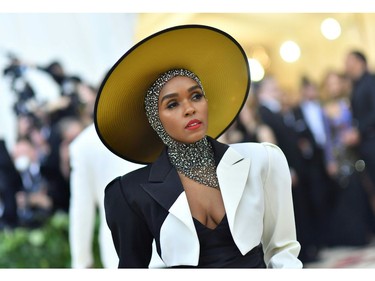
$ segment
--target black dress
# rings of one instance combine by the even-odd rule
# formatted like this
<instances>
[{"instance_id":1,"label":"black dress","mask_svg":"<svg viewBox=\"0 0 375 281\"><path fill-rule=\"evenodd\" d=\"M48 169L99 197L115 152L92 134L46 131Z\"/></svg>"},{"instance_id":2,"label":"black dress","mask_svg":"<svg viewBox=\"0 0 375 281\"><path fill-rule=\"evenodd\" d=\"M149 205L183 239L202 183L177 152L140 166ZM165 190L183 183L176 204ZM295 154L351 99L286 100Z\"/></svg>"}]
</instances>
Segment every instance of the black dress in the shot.
<instances>
[{"instance_id":1,"label":"black dress","mask_svg":"<svg viewBox=\"0 0 375 281\"><path fill-rule=\"evenodd\" d=\"M198 267L205 268L265 268L266 266L263 258L264 256L261 244L254 248L245 255L241 254L234 241L230 231L226 214L220 223L213 229L208 228L200 222L193 218L200 244L200 255Z\"/></svg>"}]
</instances>

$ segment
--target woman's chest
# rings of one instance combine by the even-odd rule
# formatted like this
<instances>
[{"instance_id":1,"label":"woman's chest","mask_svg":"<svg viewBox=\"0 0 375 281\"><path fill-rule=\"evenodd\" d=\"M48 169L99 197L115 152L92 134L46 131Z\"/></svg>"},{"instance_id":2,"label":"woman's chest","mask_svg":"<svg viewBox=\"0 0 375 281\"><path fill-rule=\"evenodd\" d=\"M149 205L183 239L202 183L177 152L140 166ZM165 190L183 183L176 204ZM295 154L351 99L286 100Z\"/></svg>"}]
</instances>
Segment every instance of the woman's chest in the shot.
<instances>
[{"instance_id":1,"label":"woman's chest","mask_svg":"<svg viewBox=\"0 0 375 281\"><path fill-rule=\"evenodd\" d=\"M223 218L225 214L225 210L222 196L220 190L215 188L209 187L198 183L182 175L181 176L181 181L183 185L188 203L192 217L193 217L204 225L209 228L214 228L220 223Z\"/></svg>"}]
</instances>

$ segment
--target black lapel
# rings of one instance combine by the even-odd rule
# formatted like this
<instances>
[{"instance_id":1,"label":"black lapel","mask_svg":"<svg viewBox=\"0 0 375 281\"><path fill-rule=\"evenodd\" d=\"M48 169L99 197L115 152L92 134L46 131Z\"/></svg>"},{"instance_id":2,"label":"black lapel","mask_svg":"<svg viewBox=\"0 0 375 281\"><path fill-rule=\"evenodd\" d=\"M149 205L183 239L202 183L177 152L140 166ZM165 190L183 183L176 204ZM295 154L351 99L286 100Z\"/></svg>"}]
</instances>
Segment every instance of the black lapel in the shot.
<instances>
[{"instance_id":1,"label":"black lapel","mask_svg":"<svg viewBox=\"0 0 375 281\"><path fill-rule=\"evenodd\" d=\"M172 205L183 191L183 187L176 170L171 164L168 158L166 147L163 151L157 160L152 164L149 176L148 183L141 185L147 193L148 193L162 206L168 211Z\"/></svg>"}]
</instances>

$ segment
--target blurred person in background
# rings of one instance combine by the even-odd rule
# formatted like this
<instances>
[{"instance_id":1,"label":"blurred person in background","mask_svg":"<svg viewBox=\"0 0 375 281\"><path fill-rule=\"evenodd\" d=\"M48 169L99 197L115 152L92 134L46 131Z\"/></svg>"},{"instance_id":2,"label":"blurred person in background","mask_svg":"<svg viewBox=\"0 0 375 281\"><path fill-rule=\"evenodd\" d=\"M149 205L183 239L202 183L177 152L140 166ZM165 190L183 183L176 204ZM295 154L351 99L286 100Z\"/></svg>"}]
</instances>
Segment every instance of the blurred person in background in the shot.
<instances>
[{"instance_id":1,"label":"blurred person in background","mask_svg":"<svg viewBox=\"0 0 375 281\"><path fill-rule=\"evenodd\" d=\"M29 103L36 99L36 94L27 78L25 74L26 74L28 67L22 63L22 61L12 54L8 54L9 61L9 65L7 65L3 71L3 75L9 82L11 91L15 94L15 101L13 107L14 113L17 115L22 114L26 114L30 112Z\"/></svg>"},{"instance_id":2,"label":"blurred person in background","mask_svg":"<svg viewBox=\"0 0 375 281\"><path fill-rule=\"evenodd\" d=\"M80 116L80 112L82 107L82 103L78 91L79 91L79 87L83 82L80 76L68 74L60 61L53 61L46 66L34 65L35 68L45 72L54 80L59 88L60 92L60 97L53 103L47 104L47 109L49 112L51 120L50 119L51 124L54 124L63 118L69 116Z\"/></svg>"},{"instance_id":3,"label":"blurred person in background","mask_svg":"<svg viewBox=\"0 0 375 281\"><path fill-rule=\"evenodd\" d=\"M69 146L72 141L80 134L85 127L82 122L82 120L77 118L67 117L59 122L59 126L61 137L61 142L59 147L60 163L60 169L64 178L68 183L70 180L70 159Z\"/></svg>"},{"instance_id":4,"label":"blurred person in background","mask_svg":"<svg viewBox=\"0 0 375 281\"><path fill-rule=\"evenodd\" d=\"M218 138L218 140L228 144L232 143L241 142L264 142L277 143L273 132L271 128L262 122L258 114L258 103L254 93L250 93L243 108L234 122L221 137Z\"/></svg>"},{"instance_id":5,"label":"blurred person in background","mask_svg":"<svg viewBox=\"0 0 375 281\"><path fill-rule=\"evenodd\" d=\"M87 83L81 82L77 87L77 93L79 97L80 102L82 106L80 112L80 118L82 122L85 127L89 126L93 121L93 115L96 97L97 93L97 89L93 86Z\"/></svg>"},{"instance_id":6,"label":"blurred person in background","mask_svg":"<svg viewBox=\"0 0 375 281\"><path fill-rule=\"evenodd\" d=\"M287 157L291 172L292 178L294 182L298 181L299 168L300 164L298 151L295 145L295 139L292 131L286 124L284 120L284 113L282 110L282 96L283 94L276 78L272 76L268 76L254 85L256 98L258 99L258 107L257 109L259 117L262 123L266 125L272 130L276 143L283 151Z\"/></svg>"},{"instance_id":7,"label":"blurred person in background","mask_svg":"<svg viewBox=\"0 0 375 281\"><path fill-rule=\"evenodd\" d=\"M70 219L69 236L72 264L72 268L89 268L94 266L94 259L93 242L97 213L99 214L100 225L98 234L101 263L106 268L116 268L118 264L118 258L116 254L109 229L105 223L104 206L104 188L112 178L122 173L124 168L124 161L119 158L106 149L100 141L95 130L94 125L90 125L69 145L70 163L71 170L70 185L71 200L69 214Z\"/></svg>"},{"instance_id":8,"label":"blurred person in background","mask_svg":"<svg viewBox=\"0 0 375 281\"><path fill-rule=\"evenodd\" d=\"M326 117L327 115L330 132L333 156L336 160L338 167L338 179L343 188L348 183L346 178L349 174L350 169L347 165L352 166L350 158L354 157L352 149L358 141L358 137L353 126L353 120L349 97L349 89L347 85L346 77L338 73L332 71L328 73L323 81L322 89L323 103L323 107Z\"/></svg>"},{"instance_id":9,"label":"blurred person in background","mask_svg":"<svg viewBox=\"0 0 375 281\"><path fill-rule=\"evenodd\" d=\"M37 152L32 143L28 138L20 138L16 143L11 153L14 164L22 180L22 185L20 189L16 194L17 210L18 218L19 222L18 225L28 227L37 227L42 225L51 214L52 204L53 204L52 200L48 194L49 188L48 183L40 172L40 164Z\"/></svg>"},{"instance_id":10,"label":"blurred person in background","mask_svg":"<svg viewBox=\"0 0 375 281\"><path fill-rule=\"evenodd\" d=\"M13 55L9 55L9 64L5 69L3 73L9 83L11 91L15 94L13 111L16 117L17 129L17 138L29 138L38 151L41 173L48 183L50 195L53 200L53 211L60 210L67 212L69 208L69 170L67 146L85 125L92 122L92 117L85 110L87 105L92 110L93 99L88 91L84 91L84 83L79 77L67 74L59 61L52 61L47 67L43 67L23 61ZM58 96L54 91L50 92L52 97L47 97L48 93L41 94L42 90L38 82L48 81L56 86ZM39 79L44 75L44 80ZM34 91L34 87L39 91Z\"/></svg>"},{"instance_id":11,"label":"blurred person in background","mask_svg":"<svg viewBox=\"0 0 375 281\"><path fill-rule=\"evenodd\" d=\"M320 249L327 245L329 237L329 219L333 210L339 188L335 178L338 169L337 164L333 155L330 131L327 117L320 102L319 95L319 90L316 84L307 77L302 77L300 87L300 103L293 108L294 122L293 127L297 135L297 143L303 158L303 166L305 171L303 180L303 184L307 190L309 214L310 215L313 228L313 237L315 246Z\"/></svg>"},{"instance_id":12,"label":"blurred person in background","mask_svg":"<svg viewBox=\"0 0 375 281\"><path fill-rule=\"evenodd\" d=\"M368 227L369 223L367 214L370 210L369 202L360 179L363 171L359 166L360 160L357 155L356 146L358 142L358 135L353 125L353 118L351 110L349 95L350 93L350 80L344 75L334 71L329 71L324 78L322 85L323 108L327 116L330 130L333 155L337 163L338 167L336 178L340 187L336 203L329 225L329 231L330 235L328 243L329 246L344 245L363 245L369 242L369 235Z\"/></svg>"},{"instance_id":13,"label":"blurred person in background","mask_svg":"<svg viewBox=\"0 0 375 281\"><path fill-rule=\"evenodd\" d=\"M82 81L78 78L71 78L68 89L61 88L61 95L55 100L43 105L41 108L42 113L45 117L48 129L48 133L46 137L50 150L42 166L42 171L50 183L52 195L54 199L54 209L68 212L69 206L69 177L68 158L67 148L69 143L85 126L82 122L81 114L83 105L78 94L78 88ZM60 75L55 77L56 83L61 82L60 87L65 86L59 79Z\"/></svg>"},{"instance_id":14,"label":"blurred person in background","mask_svg":"<svg viewBox=\"0 0 375 281\"><path fill-rule=\"evenodd\" d=\"M272 76L267 76L259 82L253 85L255 95L258 100L258 106L257 110L261 121L271 129L275 138L275 142L282 150L287 158L292 179L292 190L296 223L296 227L298 240L301 244L301 250L299 256L302 262L311 262L317 260L318 252L314 242L313 226L311 220L311 216L309 212L308 204L309 200L307 190L304 184L305 173L306 169L303 165L303 161L302 156L297 144L297 134L291 126L290 122L294 122L294 120L290 121L291 115L289 111L283 107L283 93L276 78Z\"/></svg>"},{"instance_id":15,"label":"blurred person in background","mask_svg":"<svg viewBox=\"0 0 375 281\"><path fill-rule=\"evenodd\" d=\"M50 150L41 167L42 174L43 174L49 183L50 187L50 195L53 199L53 207L54 211L62 211L67 213L69 209L70 191L69 174L70 176L68 148L69 143L76 137L83 128L83 126L79 119L75 117L65 117L56 124L53 134L52 132L47 140Z\"/></svg>"},{"instance_id":16,"label":"blurred person in background","mask_svg":"<svg viewBox=\"0 0 375 281\"><path fill-rule=\"evenodd\" d=\"M345 69L347 76L351 79L352 85L352 90L350 94L351 108L352 108L354 123L357 129L359 135L358 148L359 157L364 161L365 170L363 174L363 183L368 193L372 208L372 215L370 219L372 220L371 229L374 234L375 232L375 156L375 79L374 74L369 71L366 55L359 50L353 50L346 55L345 62Z\"/></svg>"},{"instance_id":17,"label":"blurred person in background","mask_svg":"<svg viewBox=\"0 0 375 281\"><path fill-rule=\"evenodd\" d=\"M22 182L21 178L14 165L13 160L10 154L6 145L5 140L0 139L0 230L7 228L11 229L18 226L19 221L18 218L16 196L17 192L21 190L22 186Z\"/></svg>"}]
</instances>

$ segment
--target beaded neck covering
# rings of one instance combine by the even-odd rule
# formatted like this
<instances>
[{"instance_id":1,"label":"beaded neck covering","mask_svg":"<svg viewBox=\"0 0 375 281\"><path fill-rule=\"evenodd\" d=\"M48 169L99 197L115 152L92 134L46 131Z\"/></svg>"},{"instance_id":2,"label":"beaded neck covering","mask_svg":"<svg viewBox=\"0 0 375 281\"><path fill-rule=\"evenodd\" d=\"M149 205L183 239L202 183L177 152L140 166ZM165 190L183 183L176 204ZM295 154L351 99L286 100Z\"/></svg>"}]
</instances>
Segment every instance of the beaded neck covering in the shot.
<instances>
[{"instance_id":1,"label":"beaded neck covering","mask_svg":"<svg viewBox=\"0 0 375 281\"><path fill-rule=\"evenodd\" d=\"M212 146L206 137L192 144L187 144L179 142L170 137L165 130L160 120L158 112L158 103L160 91L168 81L177 76L182 76L190 78L197 82L197 83L205 94L200 79L191 71L184 69L172 69L160 75L148 90L145 97L145 109L148 120L151 126L156 132L166 146L168 147L167 152L172 165L181 173L187 177L207 186L219 189L219 185L216 173L216 168Z\"/></svg>"}]
</instances>

